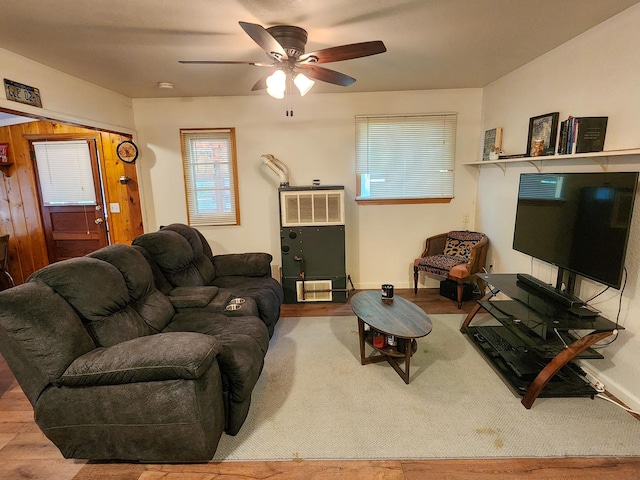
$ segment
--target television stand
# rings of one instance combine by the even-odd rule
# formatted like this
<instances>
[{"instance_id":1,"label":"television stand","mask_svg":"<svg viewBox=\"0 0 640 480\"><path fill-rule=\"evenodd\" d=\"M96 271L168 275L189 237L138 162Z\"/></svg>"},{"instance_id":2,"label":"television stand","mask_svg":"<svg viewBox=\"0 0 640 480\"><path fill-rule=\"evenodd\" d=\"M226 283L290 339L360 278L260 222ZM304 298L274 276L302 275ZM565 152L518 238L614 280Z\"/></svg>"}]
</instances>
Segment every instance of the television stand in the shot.
<instances>
[{"instance_id":1,"label":"television stand","mask_svg":"<svg viewBox=\"0 0 640 480\"><path fill-rule=\"evenodd\" d=\"M536 289L520 281L518 274L478 274L479 278L490 286L489 293L482 298L467 315L460 329L475 345L512 389L523 397L521 403L529 410L538 397L594 397L597 392L584 377L584 373L574 361L580 359L603 359L602 354L590 347L623 328L602 316L580 317L569 312L569 308ZM497 326L472 325L475 316L481 309L487 311L497 322ZM570 333L576 330L585 330L590 333L578 338ZM506 299L496 299L498 293L502 293Z\"/></svg>"}]
</instances>

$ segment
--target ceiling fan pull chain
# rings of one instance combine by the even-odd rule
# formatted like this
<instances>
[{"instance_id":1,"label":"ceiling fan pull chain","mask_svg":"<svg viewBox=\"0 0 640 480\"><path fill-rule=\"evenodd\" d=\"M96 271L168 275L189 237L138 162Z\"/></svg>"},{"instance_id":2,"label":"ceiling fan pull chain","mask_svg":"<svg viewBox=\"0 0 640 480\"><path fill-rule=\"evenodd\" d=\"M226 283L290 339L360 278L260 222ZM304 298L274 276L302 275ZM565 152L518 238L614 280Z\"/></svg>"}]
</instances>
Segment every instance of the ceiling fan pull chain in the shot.
<instances>
[{"instance_id":1,"label":"ceiling fan pull chain","mask_svg":"<svg viewBox=\"0 0 640 480\"><path fill-rule=\"evenodd\" d=\"M292 102L293 104L292 93L292 78L288 74L287 79L287 87L285 95L286 95L287 111L287 116L292 117L293 117L293 107Z\"/></svg>"}]
</instances>

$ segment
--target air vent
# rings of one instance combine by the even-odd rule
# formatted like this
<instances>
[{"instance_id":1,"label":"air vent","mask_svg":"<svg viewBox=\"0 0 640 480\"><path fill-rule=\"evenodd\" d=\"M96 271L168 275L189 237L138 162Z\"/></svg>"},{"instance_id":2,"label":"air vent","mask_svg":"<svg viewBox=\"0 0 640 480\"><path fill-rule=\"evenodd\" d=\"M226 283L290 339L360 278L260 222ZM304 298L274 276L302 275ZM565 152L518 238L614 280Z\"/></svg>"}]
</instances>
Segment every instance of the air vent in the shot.
<instances>
[{"instance_id":1,"label":"air vent","mask_svg":"<svg viewBox=\"0 0 640 480\"><path fill-rule=\"evenodd\" d=\"M281 214L282 226L302 226L325 225L340 225L344 224L344 190L339 190L307 191L280 191L282 211Z\"/></svg>"},{"instance_id":2,"label":"air vent","mask_svg":"<svg viewBox=\"0 0 640 480\"><path fill-rule=\"evenodd\" d=\"M300 281L296 282L297 302L332 301L332 280L317 280L315 281Z\"/></svg>"}]
</instances>

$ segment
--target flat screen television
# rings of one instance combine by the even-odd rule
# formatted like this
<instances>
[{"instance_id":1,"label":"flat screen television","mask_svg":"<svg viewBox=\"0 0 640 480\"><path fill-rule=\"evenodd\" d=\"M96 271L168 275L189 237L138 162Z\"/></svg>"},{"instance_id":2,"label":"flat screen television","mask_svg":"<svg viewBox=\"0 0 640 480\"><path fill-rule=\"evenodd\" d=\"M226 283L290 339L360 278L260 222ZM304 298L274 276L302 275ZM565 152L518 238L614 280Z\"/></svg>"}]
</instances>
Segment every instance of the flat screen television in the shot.
<instances>
[{"instance_id":1,"label":"flat screen television","mask_svg":"<svg viewBox=\"0 0 640 480\"><path fill-rule=\"evenodd\" d=\"M521 174L520 178L513 244L514 249L570 272L614 288L619 289L621 285L638 177L638 172L603 172L599 173L547 173Z\"/></svg>"}]
</instances>

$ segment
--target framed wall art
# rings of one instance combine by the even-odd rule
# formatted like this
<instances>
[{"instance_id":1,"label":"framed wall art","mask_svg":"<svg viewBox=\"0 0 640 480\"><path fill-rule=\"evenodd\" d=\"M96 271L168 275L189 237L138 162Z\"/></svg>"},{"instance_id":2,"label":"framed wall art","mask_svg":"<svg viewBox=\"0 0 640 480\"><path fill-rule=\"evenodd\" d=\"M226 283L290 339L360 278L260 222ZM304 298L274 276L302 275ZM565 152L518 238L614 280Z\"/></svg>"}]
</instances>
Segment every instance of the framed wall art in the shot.
<instances>
[{"instance_id":1,"label":"framed wall art","mask_svg":"<svg viewBox=\"0 0 640 480\"><path fill-rule=\"evenodd\" d=\"M0 143L0 165L8 165L12 162L9 161L8 155L9 147L9 143L3 143Z\"/></svg>"},{"instance_id":2,"label":"framed wall art","mask_svg":"<svg viewBox=\"0 0 640 480\"><path fill-rule=\"evenodd\" d=\"M526 154L529 156L539 156L552 155L555 153L555 149L558 126L559 112L554 112L530 118L527 145Z\"/></svg>"},{"instance_id":3,"label":"framed wall art","mask_svg":"<svg viewBox=\"0 0 640 480\"><path fill-rule=\"evenodd\" d=\"M484 141L483 148L483 155L482 160L484 161L497 159L502 147L502 129L500 127L485 131ZM492 158L492 153L494 154L495 158Z\"/></svg>"}]
</instances>

